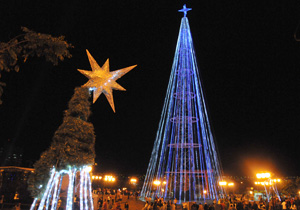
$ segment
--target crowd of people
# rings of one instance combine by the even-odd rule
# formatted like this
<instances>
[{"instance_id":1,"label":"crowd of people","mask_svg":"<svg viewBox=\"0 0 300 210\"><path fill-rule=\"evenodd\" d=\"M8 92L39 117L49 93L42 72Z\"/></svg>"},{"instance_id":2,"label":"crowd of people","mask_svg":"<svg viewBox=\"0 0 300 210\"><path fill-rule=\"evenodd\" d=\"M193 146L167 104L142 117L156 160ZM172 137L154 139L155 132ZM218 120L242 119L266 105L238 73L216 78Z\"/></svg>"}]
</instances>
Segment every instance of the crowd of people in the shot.
<instances>
[{"instance_id":1,"label":"crowd of people","mask_svg":"<svg viewBox=\"0 0 300 210\"><path fill-rule=\"evenodd\" d=\"M151 198L146 198L146 203L142 210L300 210L300 200L298 197L292 198L271 198L269 201L261 199L259 201L239 200L234 197L232 200L232 198L224 199L220 199L218 202L214 200L212 203L190 202L183 203L181 204L177 204L177 199L166 201L162 198L156 198L153 202Z\"/></svg>"},{"instance_id":2,"label":"crowd of people","mask_svg":"<svg viewBox=\"0 0 300 210\"><path fill-rule=\"evenodd\" d=\"M128 200L131 199L137 200L138 198L139 192L134 192L125 190L125 191L118 190L112 189L99 189L93 191L93 198L94 210L111 210L111 209L115 210L119 210L123 209L124 210L128 210L129 208ZM74 210L79 210L79 200L76 196L74 199L74 206L75 206Z\"/></svg>"},{"instance_id":3,"label":"crowd of people","mask_svg":"<svg viewBox=\"0 0 300 210\"><path fill-rule=\"evenodd\" d=\"M157 197L154 199L150 197L149 198L145 197L145 202L143 205L142 201L139 201L139 191L134 192L125 190L125 191L109 189L99 189L93 191L93 200L94 210L300 210L300 201L299 197L295 197L279 198L278 197L270 198L270 200L260 198L260 201L254 201L247 199L249 198L244 199L243 196L240 198L233 196L224 199L214 200L215 201L208 200L201 202L180 202L175 199L167 200ZM80 210L80 200L76 194L74 200L73 210ZM59 210L64 210L63 205L61 205L62 200L59 200L57 208ZM20 210L20 202L13 209Z\"/></svg>"}]
</instances>

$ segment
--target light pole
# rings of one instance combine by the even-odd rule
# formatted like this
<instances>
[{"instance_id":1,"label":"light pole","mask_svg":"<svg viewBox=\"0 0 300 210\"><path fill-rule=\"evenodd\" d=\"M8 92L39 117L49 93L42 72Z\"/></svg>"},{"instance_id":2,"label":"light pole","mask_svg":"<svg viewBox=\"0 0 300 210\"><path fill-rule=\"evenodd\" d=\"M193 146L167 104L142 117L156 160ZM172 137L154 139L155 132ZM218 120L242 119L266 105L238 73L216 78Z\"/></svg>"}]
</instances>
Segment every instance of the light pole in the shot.
<instances>
[{"instance_id":1,"label":"light pole","mask_svg":"<svg viewBox=\"0 0 300 210\"><path fill-rule=\"evenodd\" d=\"M154 180L153 183L156 187L156 191L154 195L159 193L159 186L161 185L161 181L157 180ZM155 196L154 197L155 199Z\"/></svg>"},{"instance_id":2,"label":"light pole","mask_svg":"<svg viewBox=\"0 0 300 210\"><path fill-rule=\"evenodd\" d=\"M129 183L133 186L132 189L136 190L137 186L138 180L137 178L131 178L129 182Z\"/></svg>"}]
</instances>

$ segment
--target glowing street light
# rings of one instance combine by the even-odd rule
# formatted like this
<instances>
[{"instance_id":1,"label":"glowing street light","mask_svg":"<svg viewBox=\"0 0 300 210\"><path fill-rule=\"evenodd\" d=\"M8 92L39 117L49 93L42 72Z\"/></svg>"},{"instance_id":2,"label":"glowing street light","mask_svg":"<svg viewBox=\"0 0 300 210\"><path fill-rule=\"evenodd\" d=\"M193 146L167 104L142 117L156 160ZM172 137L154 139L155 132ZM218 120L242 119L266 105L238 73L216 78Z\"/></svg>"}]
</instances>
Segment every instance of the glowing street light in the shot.
<instances>
[{"instance_id":1,"label":"glowing street light","mask_svg":"<svg viewBox=\"0 0 300 210\"><path fill-rule=\"evenodd\" d=\"M257 173L256 176L258 179L262 179L269 178L271 177L271 173L267 172L263 172L261 173Z\"/></svg>"},{"instance_id":2,"label":"glowing street light","mask_svg":"<svg viewBox=\"0 0 300 210\"><path fill-rule=\"evenodd\" d=\"M109 182L115 182L116 179L114 179L116 178L110 175L106 175L105 174L104 181Z\"/></svg>"},{"instance_id":3,"label":"glowing street light","mask_svg":"<svg viewBox=\"0 0 300 210\"><path fill-rule=\"evenodd\" d=\"M158 180L156 180L152 183L157 186L161 184L162 183Z\"/></svg>"},{"instance_id":4,"label":"glowing street light","mask_svg":"<svg viewBox=\"0 0 300 210\"><path fill-rule=\"evenodd\" d=\"M220 181L219 184L221 186L227 186L227 182L225 181Z\"/></svg>"},{"instance_id":5,"label":"glowing street light","mask_svg":"<svg viewBox=\"0 0 300 210\"><path fill-rule=\"evenodd\" d=\"M136 184L137 183L137 179L135 178L131 178L130 181L131 184Z\"/></svg>"},{"instance_id":6,"label":"glowing street light","mask_svg":"<svg viewBox=\"0 0 300 210\"><path fill-rule=\"evenodd\" d=\"M98 176L94 175L92 176L92 180L101 180L102 178L102 176Z\"/></svg>"},{"instance_id":7,"label":"glowing street light","mask_svg":"<svg viewBox=\"0 0 300 210\"><path fill-rule=\"evenodd\" d=\"M229 185L227 186L233 187L234 185L234 183L232 182L227 184Z\"/></svg>"}]
</instances>

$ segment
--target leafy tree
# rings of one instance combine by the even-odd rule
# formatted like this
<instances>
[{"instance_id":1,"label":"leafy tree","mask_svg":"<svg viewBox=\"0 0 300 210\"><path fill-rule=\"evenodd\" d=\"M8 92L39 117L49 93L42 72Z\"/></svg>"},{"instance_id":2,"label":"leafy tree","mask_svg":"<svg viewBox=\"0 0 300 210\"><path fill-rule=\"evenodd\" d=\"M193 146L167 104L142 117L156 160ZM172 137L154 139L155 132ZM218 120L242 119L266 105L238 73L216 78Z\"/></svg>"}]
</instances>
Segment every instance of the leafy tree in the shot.
<instances>
[{"instance_id":1,"label":"leafy tree","mask_svg":"<svg viewBox=\"0 0 300 210\"><path fill-rule=\"evenodd\" d=\"M295 178L297 179L290 179L286 181L283 185L280 190L280 193L284 195L295 196L297 195L300 188L300 177Z\"/></svg>"},{"instance_id":2,"label":"leafy tree","mask_svg":"<svg viewBox=\"0 0 300 210\"><path fill-rule=\"evenodd\" d=\"M7 42L0 42L0 78L3 71L7 72L14 71L19 72L19 67L20 61L26 62L29 57L35 57L33 56L41 57L45 57L46 61L50 61L53 65L57 65L59 60L63 61L65 57L70 58L71 55L68 49L74 47L68 43L64 40L64 36L54 37L48 34L44 34L35 32L25 27L21 27L23 33L15 37ZM1 97L3 93L3 88L6 84L4 82L0 82L0 104L2 104Z\"/></svg>"},{"instance_id":3,"label":"leafy tree","mask_svg":"<svg viewBox=\"0 0 300 210\"><path fill-rule=\"evenodd\" d=\"M68 105L68 110L65 110L63 122L55 132L52 143L49 149L43 153L38 161L34 165L35 170L32 174L28 181L30 191L33 197L40 197L44 191L50 176L50 170L54 167L58 170L67 169L70 167L74 167L78 168L87 165L93 165L95 157L95 149L94 151L95 139L94 128L92 123L88 122L88 119L91 114L89 96L90 98L89 92L87 88L80 87L75 89L75 92Z\"/></svg>"}]
</instances>

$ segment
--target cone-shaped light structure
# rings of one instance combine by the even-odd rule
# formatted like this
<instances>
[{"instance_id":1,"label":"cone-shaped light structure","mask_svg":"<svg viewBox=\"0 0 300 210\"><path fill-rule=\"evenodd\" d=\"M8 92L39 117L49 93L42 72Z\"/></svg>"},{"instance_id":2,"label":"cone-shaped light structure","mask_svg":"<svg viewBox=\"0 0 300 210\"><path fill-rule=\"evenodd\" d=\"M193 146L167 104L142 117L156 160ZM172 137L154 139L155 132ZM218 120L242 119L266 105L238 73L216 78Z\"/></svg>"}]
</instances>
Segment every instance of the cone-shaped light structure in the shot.
<instances>
[{"instance_id":1,"label":"cone-shaped light structure","mask_svg":"<svg viewBox=\"0 0 300 210\"><path fill-rule=\"evenodd\" d=\"M181 21L180 31L167 92L157 134L147 172L141 194L141 199L158 197L162 197L166 200L175 199L180 203L190 201L203 201L207 202L219 199L223 192L218 183L221 179L221 171L217 153L212 134L206 108L197 65L188 19L186 15L188 8L184 7L180 12L184 12L184 16Z\"/></svg>"}]
</instances>

